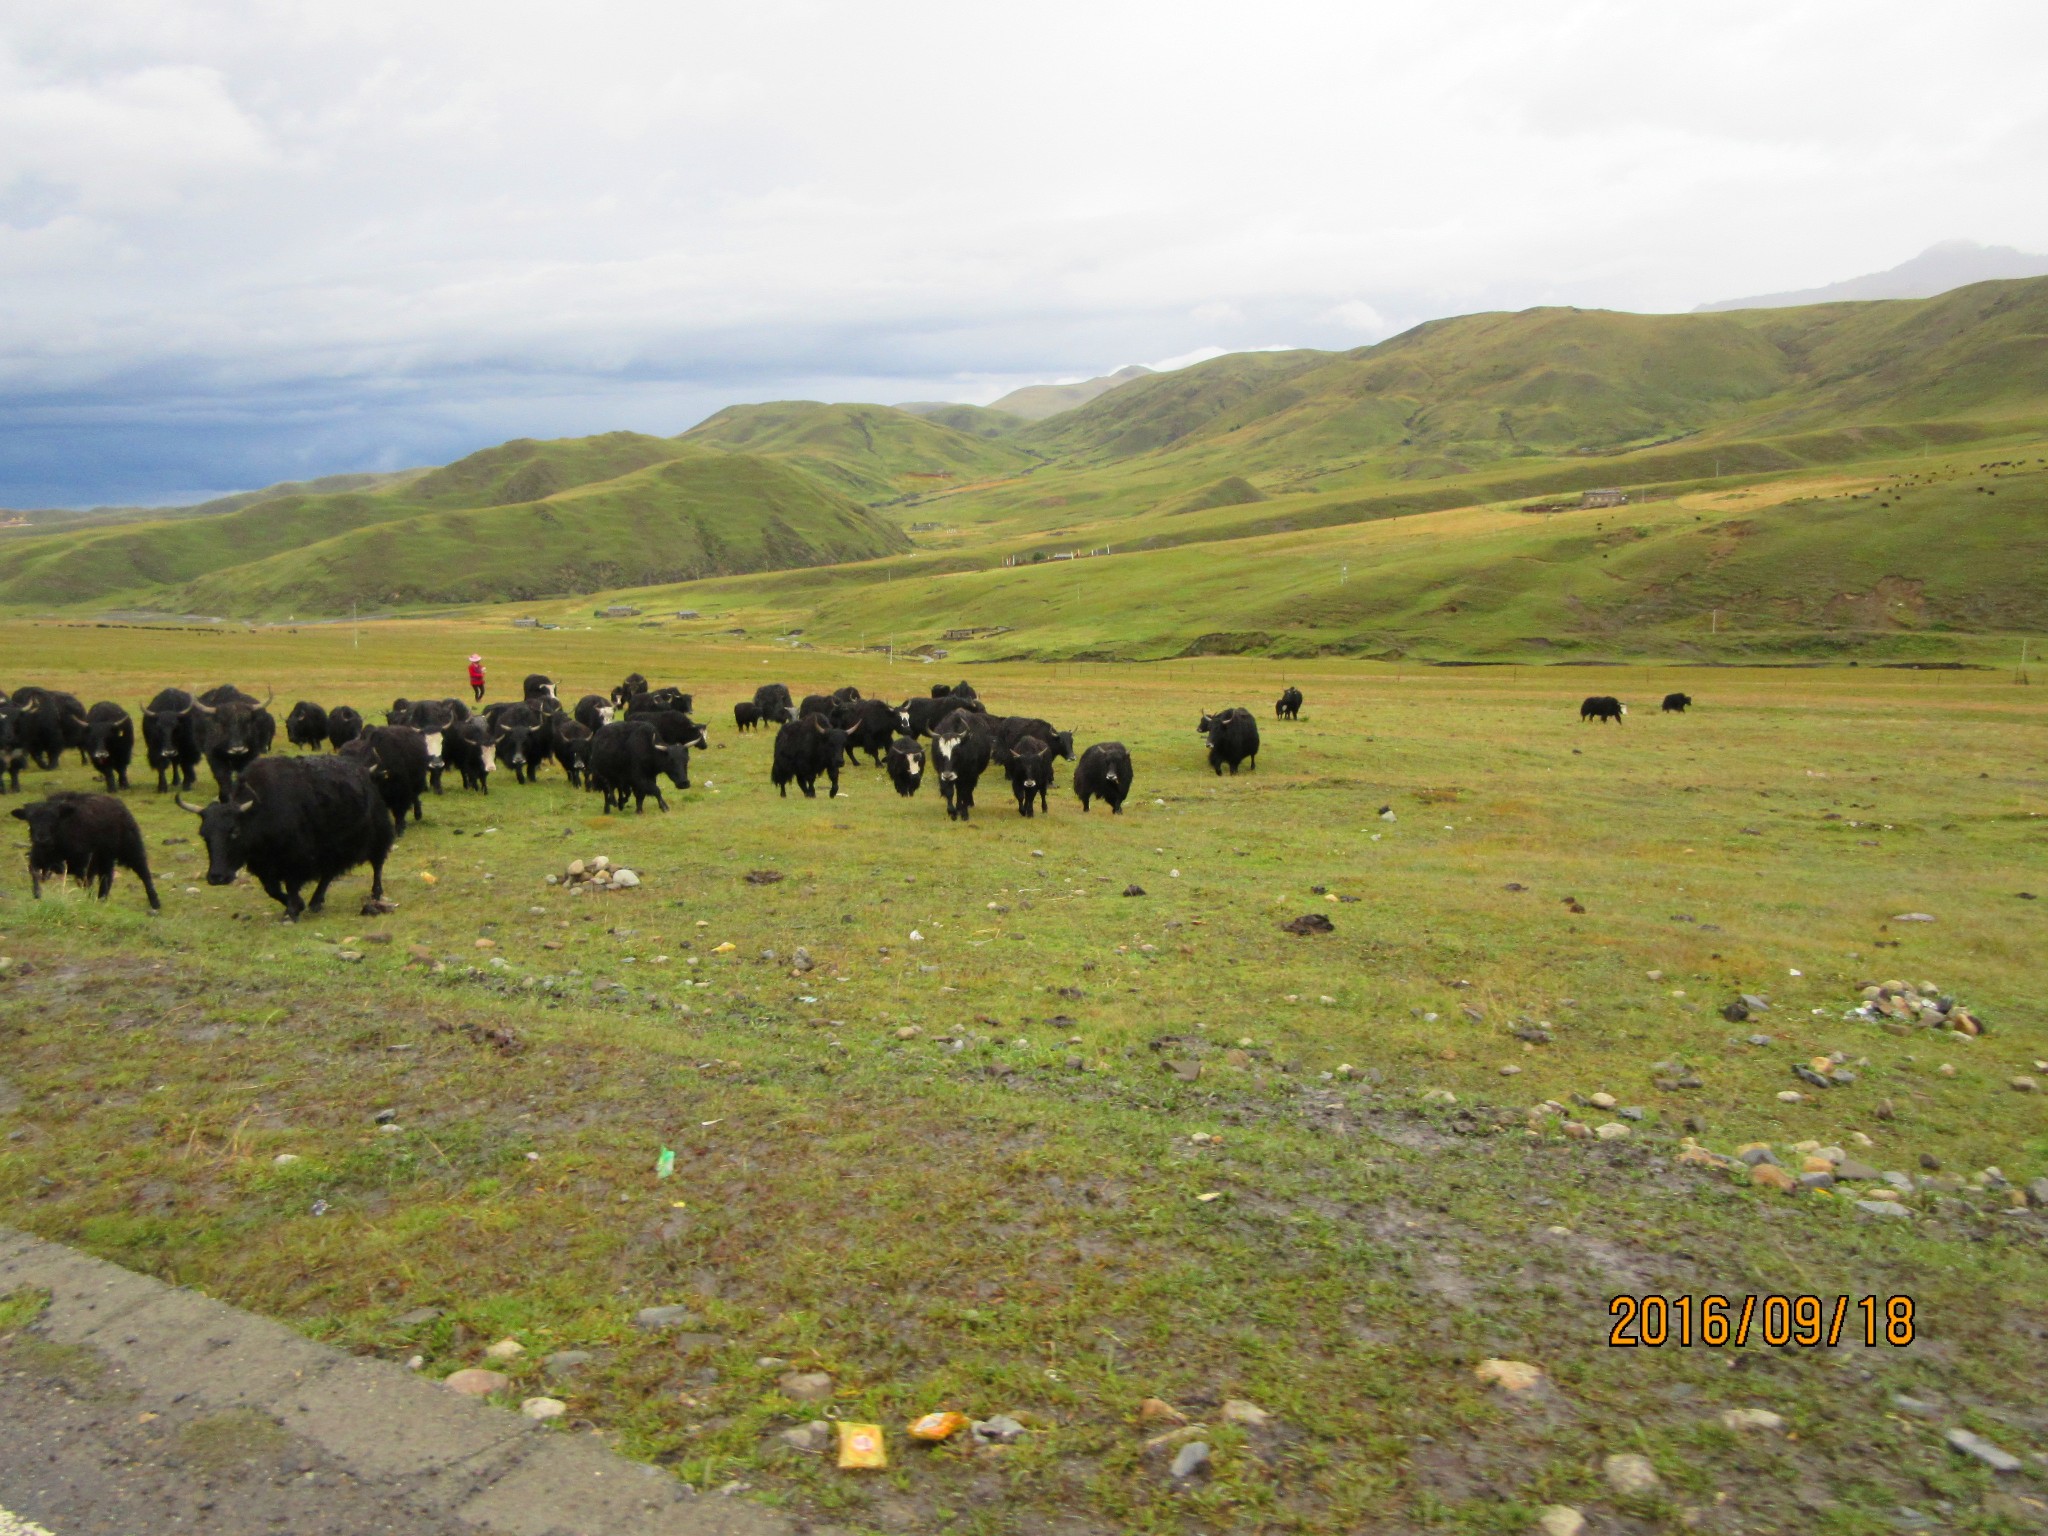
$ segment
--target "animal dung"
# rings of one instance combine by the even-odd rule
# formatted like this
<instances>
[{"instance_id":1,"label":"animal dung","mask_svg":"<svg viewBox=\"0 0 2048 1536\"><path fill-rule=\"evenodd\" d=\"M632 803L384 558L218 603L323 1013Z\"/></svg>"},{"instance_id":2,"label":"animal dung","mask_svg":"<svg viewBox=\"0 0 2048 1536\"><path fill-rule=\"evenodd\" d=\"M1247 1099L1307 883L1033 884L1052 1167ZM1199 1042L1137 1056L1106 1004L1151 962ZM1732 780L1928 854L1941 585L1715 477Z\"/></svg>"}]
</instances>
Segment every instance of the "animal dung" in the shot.
<instances>
[{"instance_id":1,"label":"animal dung","mask_svg":"<svg viewBox=\"0 0 2048 1536\"><path fill-rule=\"evenodd\" d=\"M1311 912L1280 925L1283 931L1300 936L1312 934L1334 932L1334 924L1323 914Z\"/></svg>"}]
</instances>

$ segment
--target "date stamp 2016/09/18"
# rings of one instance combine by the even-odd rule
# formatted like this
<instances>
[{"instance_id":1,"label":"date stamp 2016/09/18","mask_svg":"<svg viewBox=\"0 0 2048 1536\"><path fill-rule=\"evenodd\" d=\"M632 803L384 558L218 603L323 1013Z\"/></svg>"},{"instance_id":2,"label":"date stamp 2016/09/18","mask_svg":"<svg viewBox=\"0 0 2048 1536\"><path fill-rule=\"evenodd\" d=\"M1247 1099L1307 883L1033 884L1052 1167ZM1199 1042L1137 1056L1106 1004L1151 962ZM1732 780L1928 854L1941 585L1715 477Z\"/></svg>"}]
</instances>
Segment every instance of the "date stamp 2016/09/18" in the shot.
<instances>
[{"instance_id":1,"label":"date stamp 2016/09/18","mask_svg":"<svg viewBox=\"0 0 2048 1536\"><path fill-rule=\"evenodd\" d=\"M1769 1346L1833 1347L1845 1341L1870 1347L1907 1347L1915 1340L1915 1302L1908 1296L1741 1295L1620 1295L1611 1299L1609 1312L1614 1321L1607 1340L1610 1347L1743 1347L1754 1338Z\"/></svg>"}]
</instances>

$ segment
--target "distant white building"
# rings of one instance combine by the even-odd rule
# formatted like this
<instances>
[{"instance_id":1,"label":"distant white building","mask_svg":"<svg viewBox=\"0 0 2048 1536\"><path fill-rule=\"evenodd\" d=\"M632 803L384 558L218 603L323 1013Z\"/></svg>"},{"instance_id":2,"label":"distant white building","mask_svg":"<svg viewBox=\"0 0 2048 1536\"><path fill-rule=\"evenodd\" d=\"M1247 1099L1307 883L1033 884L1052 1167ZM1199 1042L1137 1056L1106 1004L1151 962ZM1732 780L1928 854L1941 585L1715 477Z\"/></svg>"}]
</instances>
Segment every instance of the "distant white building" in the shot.
<instances>
[{"instance_id":1,"label":"distant white building","mask_svg":"<svg viewBox=\"0 0 2048 1536\"><path fill-rule=\"evenodd\" d=\"M1629 498L1625 491L1613 488L1587 490L1582 493L1579 504L1583 508L1593 508L1620 506L1628 504Z\"/></svg>"}]
</instances>

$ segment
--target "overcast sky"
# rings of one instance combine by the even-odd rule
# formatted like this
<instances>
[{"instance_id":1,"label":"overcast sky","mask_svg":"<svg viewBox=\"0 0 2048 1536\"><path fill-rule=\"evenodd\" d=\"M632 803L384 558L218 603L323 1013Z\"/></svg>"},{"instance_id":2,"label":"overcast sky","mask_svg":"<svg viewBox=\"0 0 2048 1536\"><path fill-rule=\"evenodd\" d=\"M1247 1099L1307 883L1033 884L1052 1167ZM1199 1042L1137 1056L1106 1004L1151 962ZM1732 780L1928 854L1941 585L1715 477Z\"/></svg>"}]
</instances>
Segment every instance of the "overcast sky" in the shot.
<instances>
[{"instance_id":1,"label":"overcast sky","mask_svg":"<svg viewBox=\"0 0 2048 1536\"><path fill-rule=\"evenodd\" d=\"M2035 0L1528 4L1526 0L987 3L428 0L242 4L202 0L66 0L0 10L0 506L153 499L330 471L438 462L503 438L627 428L672 434L731 401L783 398L987 400L1015 385L1254 345L1357 346L1434 315L1547 302L1651 310L1820 283L1886 267L1948 237L2048 250L2048 7Z\"/></svg>"}]
</instances>

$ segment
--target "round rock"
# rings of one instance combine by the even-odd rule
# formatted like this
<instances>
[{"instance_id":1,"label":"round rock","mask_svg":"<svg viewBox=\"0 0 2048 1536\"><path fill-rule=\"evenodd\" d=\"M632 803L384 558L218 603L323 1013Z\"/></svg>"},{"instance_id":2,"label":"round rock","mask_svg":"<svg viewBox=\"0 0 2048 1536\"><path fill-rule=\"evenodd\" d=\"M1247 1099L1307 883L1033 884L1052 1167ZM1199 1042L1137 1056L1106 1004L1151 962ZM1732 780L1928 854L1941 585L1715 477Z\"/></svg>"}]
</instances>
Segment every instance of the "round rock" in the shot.
<instances>
[{"instance_id":1,"label":"round rock","mask_svg":"<svg viewBox=\"0 0 2048 1536\"><path fill-rule=\"evenodd\" d=\"M1660 1486L1661 1480L1648 1458L1637 1453L1620 1453L1607 1456L1602 1463L1603 1473L1609 1485L1618 1496L1628 1497L1647 1494Z\"/></svg>"},{"instance_id":2,"label":"round rock","mask_svg":"<svg viewBox=\"0 0 2048 1536\"><path fill-rule=\"evenodd\" d=\"M443 1385L449 1390L462 1395L477 1397L485 1397L505 1389L510 1385L510 1378L499 1372L476 1367L457 1371L444 1378Z\"/></svg>"},{"instance_id":3,"label":"round rock","mask_svg":"<svg viewBox=\"0 0 2048 1536\"><path fill-rule=\"evenodd\" d=\"M833 1396L835 1385L833 1377L823 1372L787 1372L778 1378L778 1388L786 1396L799 1401L818 1402L827 1401Z\"/></svg>"}]
</instances>

